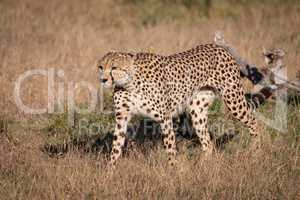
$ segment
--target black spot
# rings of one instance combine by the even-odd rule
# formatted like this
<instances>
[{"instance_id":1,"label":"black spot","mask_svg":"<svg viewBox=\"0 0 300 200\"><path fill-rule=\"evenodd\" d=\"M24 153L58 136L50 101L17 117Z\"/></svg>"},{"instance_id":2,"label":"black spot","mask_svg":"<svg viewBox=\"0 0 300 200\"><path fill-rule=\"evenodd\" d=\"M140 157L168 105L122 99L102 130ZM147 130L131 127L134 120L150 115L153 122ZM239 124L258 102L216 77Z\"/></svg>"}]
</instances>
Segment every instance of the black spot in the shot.
<instances>
[{"instance_id":1,"label":"black spot","mask_svg":"<svg viewBox=\"0 0 300 200\"><path fill-rule=\"evenodd\" d=\"M119 152L119 150L117 149L113 149L113 153L118 154Z\"/></svg>"},{"instance_id":2,"label":"black spot","mask_svg":"<svg viewBox=\"0 0 300 200\"><path fill-rule=\"evenodd\" d=\"M242 117L243 119L246 114L246 112L245 110L242 114Z\"/></svg>"},{"instance_id":3,"label":"black spot","mask_svg":"<svg viewBox=\"0 0 300 200\"><path fill-rule=\"evenodd\" d=\"M122 106L128 108L129 106L127 104L123 103Z\"/></svg>"},{"instance_id":4,"label":"black spot","mask_svg":"<svg viewBox=\"0 0 300 200\"><path fill-rule=\"evenodd\" d=\"M117 124L117 128L120 129L123 127L119 124Z\"/></svg>"},{"instance_id":5,"label":"black spot","mask_svg":"<svg viewBox=\"0 0 300 200\"><path fill-rule=\"evenodd\" d=\"M120 137L125 137L126 136L125 131L124 133L123 131L119 133Z\"/></svg>"},{"instance_id":6,"label":"black spot","mask_svg":"<svg viewBox=\"0 0 300 200\"><path fill-rule=\"evenodd\" d=\"M122 117L119 116L115 118L118 120L122 120Z\"/></svg>"}]
</instances>

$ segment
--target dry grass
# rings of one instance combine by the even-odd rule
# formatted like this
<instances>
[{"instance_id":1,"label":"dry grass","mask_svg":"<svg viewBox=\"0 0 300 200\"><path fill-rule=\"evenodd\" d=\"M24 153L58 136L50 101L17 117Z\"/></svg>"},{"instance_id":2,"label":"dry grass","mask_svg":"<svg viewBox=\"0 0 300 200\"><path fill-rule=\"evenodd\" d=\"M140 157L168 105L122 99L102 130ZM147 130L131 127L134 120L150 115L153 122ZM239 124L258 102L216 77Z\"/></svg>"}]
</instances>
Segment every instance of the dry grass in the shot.
<instances>
[{"instance_id":1,"label":"dry grass","mask_svg":"<svg viewBox=\"0 0 300 200\"><path fill-rule=\"evenodd\" d=\"M137 149L132 151L120 161L115 173L111 174L105 167L105 160L103 156L92 153L84 153L79 150L73 150L61 157L51 158L40 151L38 147L42 146L44 141L38 138L36 132L25 128L25 130L12 131L16 138L20 138L18 143L14 145L3 138L1 139L0 193L1 199L115 199L238 199L299 199L300 170L299 155L299 145L293 137L293 142L288 142L287 137L277 137L271 143L264 141L264 145L260 150L252 151L239 145L229 152L224 151L216 153L210 158L204 158L195 148L193 155L188 155L186 151L181 151L178 157L178 164L175 168L167 167L166 158L160 146L150 149L147 154L142 153Z\"/></svg>"},{"instance_id":2,"label":"dry grass","mask_svg":"<svg viewBox=\"0 0 300 200\"><path fill-rule=\"evenodd\" d=\"M181 150L176 168L172 169L166 166L166 160L160 145L155 145L145 153L137 148L133 148L121 161L115 173L111 175L106 171L104 156L93 153L87 153L78 148L70 149L68 153L60 157L50 157L40 149L53 138L60 138L69 132L58 129L54 136L44 130L50 120L48 115L35 117L23 114L16 106L13 96L14 82L26 70L54 68L63 70L65 74L63 80L66 86L71 82L87 81L96 87L97 79L95 61L109 50L134 51L151 51L164 54L168 54L186 49L201 43L212 42L214 31L223 30L226 40L235 46L242 55L258 65L263 65L261 51L263 46L282 48L288 53L285 60L290 78L296 76L295 72L300 70L300 5L298 1L290 0L283 1L277 0L251 1L251 2L232 0L222 1L214 0L208 13L197 6L200 1L187 1L185 6L178 1L170 6L170 1L146 0L142 1L124 0L92 0L88 1L72 0L63 1L53 0L48 2L35 0L1 0L0 5L0 86L0 110L0 199L180 199L298 199L300 194L299 131L299 107L290 107L288 134L281 135L269 129L263 146L259 151L252 152L239 140L229 144L225 151L218 152L211 158L203 158L196 148ZM35 77L22 84L23 100L32 107L41 107L47 104L47 78ZM83 91L76 97L81 102L87 102L88 94ZM104 123L114 123L110 119Z\"/></svg>"}]
</instances>

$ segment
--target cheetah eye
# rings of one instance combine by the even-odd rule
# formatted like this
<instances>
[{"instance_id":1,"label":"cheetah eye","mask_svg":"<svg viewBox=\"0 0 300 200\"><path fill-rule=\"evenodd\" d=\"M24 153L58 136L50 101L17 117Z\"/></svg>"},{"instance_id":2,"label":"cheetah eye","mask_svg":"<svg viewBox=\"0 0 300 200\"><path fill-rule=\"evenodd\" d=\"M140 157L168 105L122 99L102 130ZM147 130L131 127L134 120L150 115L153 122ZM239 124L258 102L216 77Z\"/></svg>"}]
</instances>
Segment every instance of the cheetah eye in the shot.
<instances>
[{"instance_id":1,"label":"cheetah eye","mask_svg":"<svg viewBox=\"0 0 300 200\"><path fill-rule=\"evenodd\" d=\"M103 66L102 67L101 65L97 67L101 70L103 70Z\"/></svg>"},{"instance_id":2,"label":"cheetah eye","mask_svg":"<svg viewBox=\"0 0 300 200\"><path fill-rule=\"evenodd\" d=\"M275 58L274 57L274 55L273 54L269 54L265 56L268 58L271 59Z\"/></svg>"}]
</instances>

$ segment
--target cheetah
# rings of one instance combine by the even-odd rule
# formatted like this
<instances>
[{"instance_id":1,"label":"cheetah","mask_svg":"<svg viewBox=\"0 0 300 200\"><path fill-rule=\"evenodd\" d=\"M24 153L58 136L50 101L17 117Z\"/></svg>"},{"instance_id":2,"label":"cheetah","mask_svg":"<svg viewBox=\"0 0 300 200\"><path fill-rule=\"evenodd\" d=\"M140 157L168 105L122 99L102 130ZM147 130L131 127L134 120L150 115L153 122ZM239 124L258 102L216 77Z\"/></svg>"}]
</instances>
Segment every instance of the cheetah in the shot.
<instances>
[{"instance_id":1,"label":"cheetah","mask_svg":"<svg viewBox=\"0 0 300 200\"><path fill-rule=\"evenodd\" d=\"M173 129L172 118L184 111L187 110L191 116L193 127L200 140L202 150L209 154L212 152L213 147L207 126L207 109L209 106L214 92L219 94L234 117L243 123L249 130L251 136L257 140L259 134L257 126L257 122L251 108L248 104L243 92L239 68L233 56L224 48L216 44L204 44L180 53L167 56L151 53L138 53L134 54L119 52L110 52L103 56L98 62L98 67L100 71L100 80L105 88L113 88L113 98L115 113L116 124L114 133L112 150L110 157L110 165L115 166L118 158L120 157L124 143L128 123L133 115L143 115L151 118L159 123L161 128L164 147L169 156L168 159L171 164L174 164L176 152L175 139L175 134Z\"/></svg>"},{"instance_id":2,"label":"cheetah","mask_svg":"<svg viewBox=\"0 0 300 200\"><path fill-rule=\"evenodd\" d=\"M267 49L263 48L263 52L262 52L265 64L260 70L255 65L250 63L245 59L240 57L235 49L230 45L226 42L224 36L222 32L219 31L214 34L214 43L223 47L234 57L236 61L239 66L242 79L243 78L247 78L254 86L251 90L251 92L246 94L247 99L249 104L255 109L266 102L266 100L272 96L275 91L279 91L285 85L283 84L287 82L284 77L284 73L287 70L285 66L282 62L283 58L285 54L282 49Z\"/></svg>"},{"instance_id":3,"label":"cheetah","mask_svg":"<svg viewBox=\"0 0 300 200\"><path fill-rule=\"evenodd\" d=\"M223 43L216 43L221 45L227 49L234 57L236 59L240 69L241 78L247 79L252 83L254 87L249 92L245 94L247 101L253 110L255 110L259 107L264 104L272 97L274 93L280 91L281 87L274 81L272 83L272 78L276 75L271 72L266 74L265 70L266 71L274 69L273 64L277 63L276 67L282 70L286 70L286 66L282 64L281 60L284 54L281 49L273 49L266 51L264 48L263 52L265 63L262 69L257 67L253 64L250 64L245 60L238 55L231 46L226 45ZM202 100L202 104L208 104L209 106L204 108L202 114L201 118L206 122L208 121L208 110L210 106L213 102L213 100L217 98L216 94L213 92L208 90L206 91L201 91L200 95L202 94L201 98ZM236 135L225 133L222 137L218 138L214 143L215 147L221 144L229 138L231 139ZM184 112L180 118L174 118L174 122L178 124L182 123L181 119L187 117ZM205 122L201 125L205 127ZM214 138L213 132L211 137ZM188 121L190 126L191 121ZM277 66L280 64L281 68Z\"/></svg>"}]
</instances>

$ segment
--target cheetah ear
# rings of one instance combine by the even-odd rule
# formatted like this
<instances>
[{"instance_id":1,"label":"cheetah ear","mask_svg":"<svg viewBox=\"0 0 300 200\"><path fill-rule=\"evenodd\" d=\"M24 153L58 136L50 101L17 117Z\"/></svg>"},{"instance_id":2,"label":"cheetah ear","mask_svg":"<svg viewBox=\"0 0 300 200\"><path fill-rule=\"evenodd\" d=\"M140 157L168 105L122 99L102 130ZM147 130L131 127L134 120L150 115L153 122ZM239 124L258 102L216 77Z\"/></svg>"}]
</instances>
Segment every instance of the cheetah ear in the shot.
<instances>
[{"instance_id":1,"label":"cheetah ear","mask_svg":"<svg viewBox=\"0 0 300 200\"><path fill-rule=\"evenodd\" d=\"M130 64L129 63L129 68L133 71L135 67L136 54L134 53L129 53L128 55L130 56L130 60L129 62Z\"/></svg>"},{"instance_id":2,"label":"cheetah ear","mask_svg":"<svg viewBox=\"0 0 300 200\"><path fill-rule=\"evenodd\" d=\"M118 56L121 59L116 59L119 60L118 63L119 64L121 68L125 68L130 70L133 69L134 63L136 56L135 54L131 53L124 53L120 52L119 51Z\"/></svg>"},{"instance_id":3,"label":"cheetah ear","mask_svg":"<svg viewBox=\"0 0 300 200\"><path fill-rule=\"evenodd\" d=\"M223 32L219 31L216 31L214 37L214 42L218 45L225 45L225 41Z\"/></svg>"},{"instance_id":4,"label":"cheetah ear","mask_svg":"<svg viewBox=\"0 0 300 200\"><path fill-rule=\"evenodd\" d=\"M130 58L129 57L130 63L130 67L133 67L135 59L136 59L136 54L134 53L130 53L132 52L128 53L128 55Z\"/></svg>"}]
</instances>

